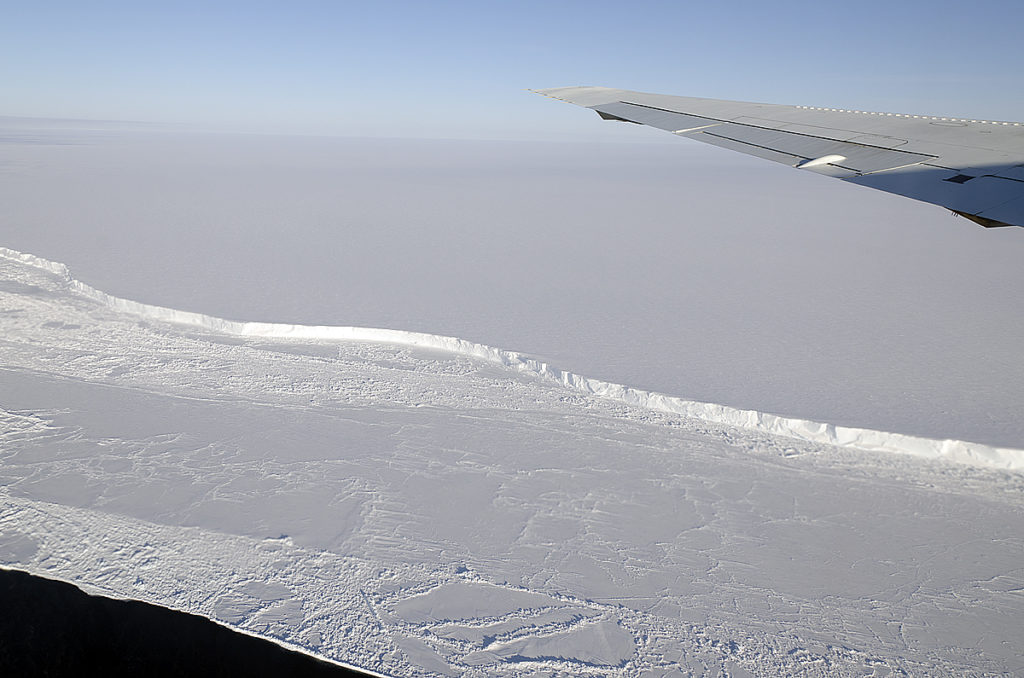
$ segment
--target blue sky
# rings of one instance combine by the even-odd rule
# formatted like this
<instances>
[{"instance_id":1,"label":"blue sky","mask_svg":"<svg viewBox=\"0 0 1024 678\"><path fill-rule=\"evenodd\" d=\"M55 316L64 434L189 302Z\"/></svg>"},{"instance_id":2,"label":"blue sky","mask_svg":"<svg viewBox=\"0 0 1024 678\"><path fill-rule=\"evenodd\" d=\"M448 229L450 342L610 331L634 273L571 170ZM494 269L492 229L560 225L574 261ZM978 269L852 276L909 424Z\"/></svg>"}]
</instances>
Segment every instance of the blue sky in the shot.
<instances>
[{"instance_id":1,"label":"blue sky","mask_svg":"<svg viewBox=\"0 0 1024 678\"><path fill-rule=\"evenodd\" d=\"M291 2L48 2L0 4L0 115L180 122L218 129L361 136L501 138L518 139L639 137L642 133L601 124L573 108L532 95L524 89L577 84L593 84L680 95L1023 120L1024 4L1016 0L862 2L602 2L334 2L299 0Z\"/></svg>"}]
</instances>

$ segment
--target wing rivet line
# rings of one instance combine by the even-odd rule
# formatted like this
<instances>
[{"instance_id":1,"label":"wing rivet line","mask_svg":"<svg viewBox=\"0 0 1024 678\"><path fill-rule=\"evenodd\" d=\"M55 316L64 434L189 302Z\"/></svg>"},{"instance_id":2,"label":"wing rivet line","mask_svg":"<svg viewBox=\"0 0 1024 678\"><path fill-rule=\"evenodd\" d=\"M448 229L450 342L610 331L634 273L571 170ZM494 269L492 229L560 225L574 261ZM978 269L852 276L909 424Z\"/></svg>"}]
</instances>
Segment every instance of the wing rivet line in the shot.
<instances>
[{"instance_id":1,"label":"wing rivet line","mask_svg":"<svg viewBox=\"0 0 1024 678\"><path fill-rule=\"evenodd\" d=\"M873 115L928 120L970 123L999 125L1006 126L1022 126L1024 123L981 120L915 115L894 113L865 111L817 107L798 105L793 107L798 109L820 111L849 113L853 113L865 115Z\"/></svg>"}]
</instances>

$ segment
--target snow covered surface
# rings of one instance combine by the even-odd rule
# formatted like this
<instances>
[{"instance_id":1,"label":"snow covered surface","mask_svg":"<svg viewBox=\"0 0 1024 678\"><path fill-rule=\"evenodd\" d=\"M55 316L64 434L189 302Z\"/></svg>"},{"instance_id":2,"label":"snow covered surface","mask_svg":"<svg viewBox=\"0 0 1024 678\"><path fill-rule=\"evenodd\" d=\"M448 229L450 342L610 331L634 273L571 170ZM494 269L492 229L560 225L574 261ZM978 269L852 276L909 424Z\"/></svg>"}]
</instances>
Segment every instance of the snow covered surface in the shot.
<instances>
[{"instance_id":1,"label":"snow covered surface","mask_svg":"<svg viewBox=\"0 0 1024 678\"><path fill-rule=\"evenodd\" d=\"M276 339L379 342L407 346L431 348L478 358L554 380L571 389L654 410L693 416L709 422L726 424L800 439L868 450L892 452L932 458L943 458L964 463L1024 471L1024 449L1003 448L956 440L935 440L887 432L838 426L707 403L696 402L578 375L521 354L456 338L391 329L337 326L315 326L275 323L233 321L192 312L150 305L112 296L74 279L65 265L28 254L0 247L0 256L48 271L65 280L69 288L112 309L155 320L196 327L234 336Z\"/></svg>"},{"instance_id":2,"label":"snow covered surface","mask_svg":"<svg viewBox=\"0 0 1024 678\"><path fill-rule=\"evenodd\" d=\"M66 263L83 282L118 297L235 320L387 328L442 335L528 354L573 373L685 399L840 425L1006 447L1024 447L1024 359L1024 318L1018 301L1024 285L1024 229L984 229L937 208L651 132L666 143L589 145L187 135L114 129L33 128L0 123L0 219L5 247Z\"/></svg>"},{"instance_id":3,"label":"snow covered surface","mask_svg":"<svg viewBox=\"0 0 1024 678\"><path fill-rule=\"evenodd\" d=\"M90 589L187 610L337 660L394 675L535 675L539 672L659 676L695 673L871 675L1020 671L1019 630L1024 619L1024 476L1012 471L823 445L584 394L556 380L470 352L348 338L237 336L232 326L172 324L145 309L119 303L68 280L60 266L8 252L0 260L0 316L3 350L0 422L0 563L71 581Z\"/></svg>"},{"instance_id":4,"label":"snow covered surface","mask_svg":"<svg viewBox=\"0 0 1024 678\"><path fill-rule=\"evenodd\" d=\"M617 176L587 168L577 147L548 148L549 174L536 178L535 149L496 145L365 144L267 141L209 137L203 142L108 131L28 134L9 132L0 171L6 248L0 258L0 564L66 580L92 590L183 609L328 658L392 675L900 675L1016 674L1024 670L1019 648L1024 618L1024 499L1019 344L1017 240L960 222L940 236L934 210L920 223L863 224L866 234L834 229L807 244L808 231L764 212L755 181L750 205L719 203L714 213L761 212L759 226L724 236L692 193L671 224L662 192L729 180L721 165L657 183L670 164L660 147L613 149ZM899 207L863 194L850 219ZM753 174L766 192L791 190L776 174ZM373 183L405 167L390 200ZM535 212L522 209L523 196L545 196Z\"/></svg>"}]
</instances>

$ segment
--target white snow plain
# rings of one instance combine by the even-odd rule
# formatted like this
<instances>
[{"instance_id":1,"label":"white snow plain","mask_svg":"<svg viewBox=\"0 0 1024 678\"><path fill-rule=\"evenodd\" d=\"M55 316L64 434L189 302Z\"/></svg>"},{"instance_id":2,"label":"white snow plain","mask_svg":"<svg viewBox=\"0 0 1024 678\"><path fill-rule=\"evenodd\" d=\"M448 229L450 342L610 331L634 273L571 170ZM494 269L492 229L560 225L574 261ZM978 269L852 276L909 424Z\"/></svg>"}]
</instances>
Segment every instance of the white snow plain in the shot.
<instances>
[{"instance_id":1,"label":"white snow plain","mask_svg":"<svg viewBox=\"0 0 1024 678\"><path fill-rule=\"evenodd\" d=\"M646 130L636 129L637 137L666 141L644 145L324 139L157 133L116 129L35 129L25 120L16 129L0 120L0 245L68 264L83 282L116 296L235 320L387 328L442 335L525 353L576 374L687 399L852 427L1010 447L1024 447L1024 359L1024 317L1018 301L1024 286L1024 229L984 229L937 208Z\"/></svg>"},{"instance_id":2,"label":"white snow plain","mask_svg":"<svg viewBox=\"0 0 1024 678\"><path fill-rule=\"evenodd\" d=\"M467 352L345 338L239 336L231 323L175 324L166 312L105 297L64 276L61 265L7 251L0 258L0 318L4 356L0 382L0 564L70 581L83 588L193 612L323 657L393 675L862 675L1015 673L1022 670L1018 634L1024 619L1024 475L990 466L990 457L963 457L959 463L830 446L656 410L574 390L561 381ZM1002 450L1004 462L1018 469L1024 453Z\"/></svg>"},{"instance_id":3,"label":"white snow plain","mask_svg":"<svg viewBox=\"0 0 1024 678\"><path fill-rule=\"evenodd\" d=\"M0 256L0 565L62 579L90 590L182 609L333 660L400 676L969 675L1021 673L1020 630L1024 625L1024 457L1009 409L1022 403L1012 378L1020 364L1005 348L1020 320L972 327L995 348L975 365L986 376L1000 363L1004 371L945 428L935 425L953 398L939 386L965 387L971 359L961 353L945 375L924 375L928 355L894 372L878 398L892 408L901 389L910 401L896 427L872 431L787 403L779 416L692 401L681 380L662 396L645 380L615 379L618 367L586 372L628 336L645 348L621 356L625 376L635 355L649 377L657 364L682 380L692 353L660 353L638 339L680 326L672 308L602 336L607 353L585 342L588 312L624 312L633 296L605 295L624 277L588 258L554 254L565 266L548 270L543 241L520 235L509 224L473 241L472 231L436 229L390 228L374 242L385 262L364 261L372 235L345 230L361 243L335 277L358 287L351 322L322 314L331 305L297 296L303 272L287 249L277 253L288 265L250 269L235 291L241 311L204 316L233 295L206 289L226 268L241 275L250 254L228 263L223 230L209 226L203 255L200 226L146 223L141 193L157 201L157 188L126 170L157 142L75 136L59 147L50 133L36 143L19 136L3 167L12 247ZM537 304L533 336L560 341L568 362L513 352L529 345L500 342L501 308L492 292L503 276L482 274L476 290L461 264L432 279L412 251L427 257L464 238L479 270L522 263L527 301L545 285L569 285L582 304ZM259 206L263 181L246 174L236 152L254 142L210 137L212 149L166 143L168 202L152 205L153 214L180 214L180 196L237 181ZM361 320L403 297L425 301L446 285L450 293L423 310L425 320L382 331ZM337 179L331 148L320 149L330 170L307 164L314 151L282 169L313 183ZM837 364L843 402L869 397L876 381ZM317 283L314 220L293 227L312 237L307 297L339 291ZM53 254L64 247L76 262L94 257L102 263L79 283ZM254 218L255 252L286 241L259 228L273 219L240 201ZM297 188L292 212L279 202L275 218L300 220L319 209ZM786 371L768 361L746 397L757 398ZM991 266L970 273L987 281L1014 279L996 252ZM970 334L952 332L939 342L914 334L921 349L960 345ZM142 295L104 287L97 280L105 267ZM974 318L995 318L1001 292L993 290ZM423 204L382 201L376 207L414 215ZM787 323L779 321L759 335L758 315L744 330L765 341ZM223 202L194 206L200 222L228 206ZM116 183L131 199L99 207ZM966 235L958 257L988 251ZM925 312L906 326L922 333L935 320ZM950 430L973 430L986 434L943 442ZM569 325L545 324L560 310L573 312ZM997 399L1009 400L980 421L973 418ZM714 303L730 298L711 295L699 312L714 314ZM424 278L418 289L402 271L409 266ZM196 303L179 303L191 277ZM198 174L180 176L190 152ZM463 313L493 302L492 316ZM892 368L909 354L877 358ZM211 171L225 147L236 154ZM513 297L523 280L503 279ZM784 396L806 381L780 383ZM811 341L788 329L798 349ZM455 331L479 321L482 331Z\"/></svg>"}]
</instances>

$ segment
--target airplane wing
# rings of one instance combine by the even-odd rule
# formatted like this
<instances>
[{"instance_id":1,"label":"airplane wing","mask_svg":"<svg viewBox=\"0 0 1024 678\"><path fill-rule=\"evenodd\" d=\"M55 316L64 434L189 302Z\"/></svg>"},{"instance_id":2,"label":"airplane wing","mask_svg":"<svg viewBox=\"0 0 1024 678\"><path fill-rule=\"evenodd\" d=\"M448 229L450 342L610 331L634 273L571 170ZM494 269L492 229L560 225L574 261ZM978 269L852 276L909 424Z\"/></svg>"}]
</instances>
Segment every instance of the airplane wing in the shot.
<instances>
[{"instance_id":1,"label":"airplane wing","mask_svg":"<svg viewBox=\"0 0 1024 678\"><path fill-rule=\"evenodd\" d=\"M1024 226L1024 123L990 121L729 101L653 94L598 87L566 87L534 91L540 94L595 110L603 118L647 125L681 136L944 207L985 227Z\"/></svg>"}]
</instances>

